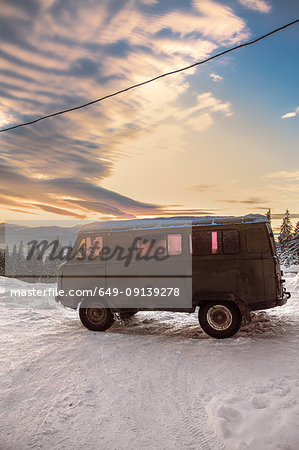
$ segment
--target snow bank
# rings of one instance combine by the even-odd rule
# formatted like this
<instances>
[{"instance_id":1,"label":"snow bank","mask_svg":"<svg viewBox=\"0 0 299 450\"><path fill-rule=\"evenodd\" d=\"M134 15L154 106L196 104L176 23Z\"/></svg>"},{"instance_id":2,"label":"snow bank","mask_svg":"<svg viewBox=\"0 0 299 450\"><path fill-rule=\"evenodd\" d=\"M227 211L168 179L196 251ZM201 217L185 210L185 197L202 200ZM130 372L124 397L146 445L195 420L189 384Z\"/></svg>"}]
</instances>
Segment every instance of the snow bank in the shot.
<instances>
[{"instance_id":1,"label":"snow bank","mask_svg":"<svg viewBox=\"0 0 299 450\"><path fill-rule=\"evenodd\" d=\"M299 265L294 265L290 266L287 266L289 267L283 266L281 266L281 270L282 269L284 274L294 273L298 273L299 271Z\"/></svg>"},{"instance_id":2,"label":"snow bank","mask_svg":"<svg viewBox=\"0 0 299 450\"><path fill-rule=\"evenodd\" d=\"M0 277L0 304L1 304L7 307L19 308L48 309L53 309L62 308L54 301L56 283L28 283L17 279L4 277Z\"/></svg>"},{"instance_id":3,"label":"snow bank","mask_svg":"<svg viewBox=\"0 0 299 450\"><path fill-rule=\"evenodd\" d=\"M298 425L299 405L297 401L299 394L299 382L289 377L282 377L278 376L266 382L261 381L252 391L244 393L236 390L233 394L219 398L215 397L208 403L207 408L210 419L215 425L217 434L225 444L225 449L244 450L250 449L259 450L267 450L280 449L297 450L299 441L299 429Z\"/></svg>"},{"instance_id":4,"label":"snow bank","mask_svg":"<svg viewBox=\"0 0 299 450\"><path fill-rule=\"evenodd\" d=\"M287 288L295 291L295 293L299 293L299 272L297 269L298 266L292 266L288 269L291 269L287 272L284 272L284 277L287 281Z\"/></svg>"},{"instance_id":5,"label":"snow bank","mask_svg":"<svg viewBox=\"0 0 299 450\"><path fill-rule=\"evenodd\" d=\"M299 271L292 281L292 286L294 290L295 288L298 292L299 288Z\"/></svg>"}]
</instances>

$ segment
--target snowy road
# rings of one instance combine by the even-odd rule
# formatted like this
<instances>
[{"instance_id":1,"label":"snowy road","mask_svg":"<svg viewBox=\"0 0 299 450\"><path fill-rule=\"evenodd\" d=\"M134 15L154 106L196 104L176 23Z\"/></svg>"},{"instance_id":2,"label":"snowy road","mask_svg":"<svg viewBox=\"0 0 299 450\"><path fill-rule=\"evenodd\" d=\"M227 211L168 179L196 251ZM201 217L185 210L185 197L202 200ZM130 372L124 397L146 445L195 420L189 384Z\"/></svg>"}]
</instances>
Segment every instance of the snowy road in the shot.
<instances>
[{"instance_id":1,"label":"snowy road","mask_svg":"<svg viewBox=\"0 0 299 450\"><path fill-rule=\"evenodd\" d=\"M293 295L288 304L270 311L256 313L251 324L243 327L237 335L230 339L222 341L209 338L199 328L196 317L185 314L155 313L139 313L127 327L117 322L106 334L87 331L78 320L76 312L65 310L49 298L37 303L21 303L19 299L5 297L3 290L22 286L20 281L1 279L0 306L1 310L0 403L0 450L39 449L164 449L297 450L299 439L299 379L299 275L288 274L287 283Z\"/></svg>"}]
</instances>

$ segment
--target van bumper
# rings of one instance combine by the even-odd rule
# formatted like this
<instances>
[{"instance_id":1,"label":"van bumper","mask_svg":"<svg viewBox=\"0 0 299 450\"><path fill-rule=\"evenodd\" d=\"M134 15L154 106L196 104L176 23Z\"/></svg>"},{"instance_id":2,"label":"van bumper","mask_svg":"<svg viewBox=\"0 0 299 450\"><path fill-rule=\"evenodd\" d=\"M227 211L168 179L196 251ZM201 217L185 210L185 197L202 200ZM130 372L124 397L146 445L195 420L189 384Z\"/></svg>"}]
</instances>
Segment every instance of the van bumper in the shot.
<instances>
[{"instance_id":1,"label":"van bumper","mask_svg":"<svg viewBox=\"0 0 299 450\"><path fill-rule=\"evenodd\" d=\"M281 306L287 302L287 301L291 296L290 292L288 292L284 290L282 298L281 298L276 301L276 305L279 306Z\"/></svg>"},{"instance_id":2,"label":"van bumper","mask_svg":"<svg viewBox=\"0 0 299 450\"><path fill-rule=\"evenodd\" d=\"M249 307L250 311L262 310L266 309L270 309L275 307L284 305L291 296L292 295L288 292L284 291L282 297L280 298L271 299L271 300L257 302L252 305L249 304Z\"/></svg>"},{"instance_id":3,"label":"van bumper","mask_svg":"<svg viewBox=\"0 0 299 450\"><path fill-rule=\"evenodd\" d=\"M291 297L291 293L286 291L284 291L282 299L283 303L281 304L285 304L290 297Z\"/></svg>"}]
</instances>

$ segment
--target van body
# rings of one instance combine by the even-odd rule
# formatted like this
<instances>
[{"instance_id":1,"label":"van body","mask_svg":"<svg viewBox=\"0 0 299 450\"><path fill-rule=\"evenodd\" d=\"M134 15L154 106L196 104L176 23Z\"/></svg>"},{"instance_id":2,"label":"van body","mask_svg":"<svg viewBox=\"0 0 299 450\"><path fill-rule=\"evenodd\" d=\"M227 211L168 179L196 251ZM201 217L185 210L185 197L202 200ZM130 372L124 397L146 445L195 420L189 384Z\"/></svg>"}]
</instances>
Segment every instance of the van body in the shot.
<instances>
[{"instance_id":1,"label":"van body","mask_svg":"<svg viewBox=\"0 0 299 450\"><path fill-rule=\"evenodd\" d=\"M81 321L89 329L103 331L113 323L115 313L131 315L141 310L164 310L178 312L193 312L199 306L199 322L206 333L214 337L221 338L229 337L236 333L241 325L242 317L250 318L250 312L283 305L291 295L284 290L282 274L276 252L273 233L266 217L259 215L249 215L241 217L183 217L127 220L96 223L83 226L78 233L71 258L59 267L57 289L59 293L55 300L68 307L79 310Z\"/></svg>"}]
</instances>

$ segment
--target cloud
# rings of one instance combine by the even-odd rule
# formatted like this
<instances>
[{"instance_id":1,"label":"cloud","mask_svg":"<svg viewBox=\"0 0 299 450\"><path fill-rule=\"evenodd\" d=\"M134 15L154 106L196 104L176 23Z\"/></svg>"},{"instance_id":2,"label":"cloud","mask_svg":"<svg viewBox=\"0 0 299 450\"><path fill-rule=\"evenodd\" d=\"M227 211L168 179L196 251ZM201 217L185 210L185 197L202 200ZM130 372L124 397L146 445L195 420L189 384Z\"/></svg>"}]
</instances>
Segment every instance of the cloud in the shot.
<instances>
[{"instance_id":1,"label":"cloud","mask_svg":"<svg viewBox=\"0 0 299 450\"><path fill-rule=\"evenodd\" d=\"M10 211L12 211L24 214L35 214L36 216L37 212L28 211L23 209L10 208L6 208Z\"/></svg>"},{"instance_id":2,"label":"cloud","mask_svg":"<svg viewBox=\"0 0 299 450\"><path fill-rule=\"evenodd\" d=\"M158 0L140 0L141 2L142 3L146 5L153 5L158 3Z\"/></svg>"},{"instance_id":3,"label":"cloud","mask_svg":"<svg viewBox=\"0 0 299 450\"><path fill-rule=\"evenodd\" d=\"M242 4L250 9L254 11L263 12L261 13L266 13L270 12L271 8L271 6L268 1L262 0L239 0L241 4Z\"/></svg>"},{"instance_id":4,"label":"cloud","mask_svg":"<svg viewBox=\"0 0 299 450\"><path fill-rule=\"evenodd\" d=\"M257 197L253 197L248 199L242 200L238 200L234 199L228 200L217 200L219 201L227 203L247 204L250 205L267 204L268 202L268 200L261 198ZM266 208L266 205L265 207L262 208Z\"/></svg>"},{"instance_id":5,"label":"cloud","mask_svg":"<svg viewBox=\"0 0 299 450\"><path fill-rule=\"evenodd\" d=\"M120 210L120 209L111 206L102 202L90 202L86 201L70 200L65 200L66 202L70 204L79 205L79 206L87 211L98 212L102 214L107 214L112 216L116 218L126 218L128 219L137 217L133 214L129 214Z\"/></svg>"},{"instance_id":6,"label":"cloud","mask_svg":"<svg viewBox=\"0 0 299 450\"><path fill-rule=\"evenodd\" d=\"M210 76L214 82L218 82L224 79L223 78L223 77L214 73L211 73Z\"/></svg>"},{"instance_id":7,"label":"cloud","mask_svg":"<svg viewBox=\"0 0 299 450\"><path fill-rule=\"evenodd\" d=\"M32 204L32 206L47 212L49 212L60 215L73 217L77 219L84 219L88 216L82 214L78 214L71 211L55 207L49 205L39 204Z\"/></svg>"},{"instance_id":8,"label":"cloud","mask_svg":"<svg viewBox=\"0 0 299 450\"><path fill-rule=\"evenodd\" d=\"M192 128L197 131L203 131L210 127L213 123L213 119L210 113L205 113L204 114L200 114L196 116L192 117L191 117L185 122L187 126Z\"/></svg>"},{"instance_id":9,"label":"cloud","mask_svg":"<svg viewBox=\"0 0 299 450\"><path fill-rule=\"evenodd\" d=\"M296 171L284 171L272 172L267 174L266 177L271 178L279 178L283 180L295 181L299 181L299 172L298 170Z\"/></svg>"},{"instance_id":10,"label":"cloud","mask_svg":"<svg viewBox=\"0 0 299 450\"><path fill-rule=\"evenodd\" d=\"M18 202L14 201L16 200L9 199L4 196L0 196L0 204L3 205L18 205Z\"/></svg>"},{"instance_id":11,"label":"cloud","mask_svg":"<svg viewBox=\"0 0 299 450\"><path fill-rule=\"evenodd\" d=\"M169 3L159 12L159 3L154 0L130 0L119 2L88 0L84 2L77 0L37 1L1 0L0 34L1 39L0 70L2 83L0 109L0 124L5 125L33 119L41 115L77 105L185 64L211 55L219 46L242 41L249 33L244 20L236 15L231 8L210 0L193 1L188 9L177 3ZM105 189L101 185L113 172L117 163L137 153L152 152L153 148L164 149L169 145L176 151L184 149L187 133L204 131L216 121L219 114L228 117L232 114L232 106L224 99L219 99L211 92L200 93L196 96L191 89L195 68L186 73L179 74L86 109L52 119L2 135L1 189L22 194L33 208L58 214L72 213L82 215L112 214L117 217L141 214L160 214L164 206L138 201ZM7 198L16 199L20 210L26 202L15 195Z\"/></svg>"},{"instance_id":12,"label":"cloud","mask_svg":"<svg viewBox=\"0 0 299 450\"><path fill-rule=\"evenodd\" d=\"M7 197L7 192L4 192L4 196L0 198L0 203L6 205L12 205L27 208L35 208L56 214L72 216L77 218L85 216L87 210L103 214L107 213L108 207L110 213L114 212L114 215L118 217L126 215L128 210L132 214L156 214L160 213L160 206L152 204L140 202L107 189L85 180L79 180L64 178L41 179L28 177L22 173L22 169L10 166L6 163L0 161L0 170L3 184L9 189L17 187L22 192L26 191L26 200L18 195L18 200ZM64 209L68 203L76 211ZM84 214L79 213L84 210Z\"/></svg>"},{"instance_id":13,"label":"cloud","mask_svg":"<svg viewBox=\"0 0 299 450\"><path fill-rule=\"evenodd\" d=\"M285 213L282 213L278 214L271 214L272 219L284 219L285 215ZM294 214L289 214L289 216L292 220L293 219L299 218L299 213L292 213Z\"/></svg>"},{"instance_id":14,"label":"cloud","mask_svg":"<svg viewBox=\"0 0 299 450\"><path fill-rule=\"evenodd\" d=\"M266 173L265 178L273 180L273 183L268 183L267 188L272 191L272 197L282 202L287 205L291 208L292 203L294 205L298 204L299 188L299 170L283 170L281 171Z\"/></svg>"},{"instance_id":15,"label":"cloud","mask_svg":"<svg viewBox=\"0 0 299 450\"><path fill-rule=\"evenodd\" d=\"M11 13L13 15L20 14L20 17L31 17L37 15L40 10L40 5L38 1L36 0L26 0L26 3L24 4L23 0L9 0L9 4L6 6L10 6L4 9L4 13L9 14Z\"/></svg>"},{"instance_id":16,"label":"cloud","mask_svg":"<svg viewBox=\"0 0 299 450\"><path fill-rule=\"evenodd\" d=\"M190 57L195 60L205 59L211 52L217 48L217 44L205 39L199 38L195 39L195 38L186 37L182 40L178 40L177 38L164 38L156 37L153 41L153 49L159 54L167 55L168 57L172 55L177 55L185 58L189 56Z\"/></svg>"},{"instance_id":17,"label":"cloud","mask_svg":"<svg viewBox=\"0 0 299 450\"><path fill-rule=\"evenodd\" d=\"M236 15L230 7L211 0L193 0L192 5L194 9L191 13L180 11L172 11L161 17L157 17L150 25L150 30L156 33L163 29L170 29L175 33L179 33L181 37L195 33L199 33L203 36L221 44L234 44L248 37L248 32L244 20Z\"/></svg>"},{"instance_id":18,"label":"cloud","mask_svg":"<svg viewBox=\"0 0 299 450\"><path fill-rule=\"evenodd\" d=\"M97 202L100 200L109 205L116 208L122 208L130 212L141 213L149 210L154 212L158 210L159 206L157 205L140 202L102 187L90 182L83 180L77 180L66 178L54 179L48 180L42 180L40 183L48 192L55 193L60 195L63 194L80 199Z\"/></svg>"},{"instance_id":19,"label":"cloud","mask_svg":"<svg viewBox=\"0 0 299 450\"><path fill-rule=\"evenodd\" d=\"M184 120L191 116L192 116L199 112L210 112L208 113L221 112L227 116L231 116L232 113L231 104L228 102L223 103L223 102L215 97L212 92L206 92L196 96L196 101L195 105L176 112L176 117L180 120Z\"/></svg>"},{"instance_id":20,"label":"cloud","mask_svg":"<svg viewBox=\"0 0 299 450\"><path fill-rule=\"evenodd\" d=\"M26 198L25 196L19 193L13 192L14 191L9 191L4 189L0 189L0 194L4 195L4 196L20 198Z\"/></svg>"},{"instance_id":21,"label":"cloud","mask_svg":"<svg viewBox=\"0 0 299 450\"><path fill-rule=\"evenodd\" d=\"M212 190L214 190L216 186L215 184L204 183L200 183L202 184L195 185L190 188L190 190L193 190L199 192L204 192Z\"/></svg>"},{"instance_id":22,"label":"cloud","mask_svg":"<svg viewBox=\"0 0 299 450\"><path fill-rule=\"evenodd\" d=\"M297 107L295 111L284 114L281 118L284 119L294 117L298 114L299 114L299 107Z\"/></svg>"},{"instance_id":23,"label":"cloud","mask_svg":"<svg viewBox=\"0 0 299 450\"><path fill-rule=\"evenodd\" d=\"M197 131L202 131L208 128L212 125L214 121L213 116L216 113L220 113L227 117L232 116L232 108L230 102L223 102L215 97L211 92L206 92L201 94L197 95L196 100L196 104L193 106L180 111L175 113L175 118L180 121L184 121L185 126L190 127Z\"/></svg>"}]
</instances>

